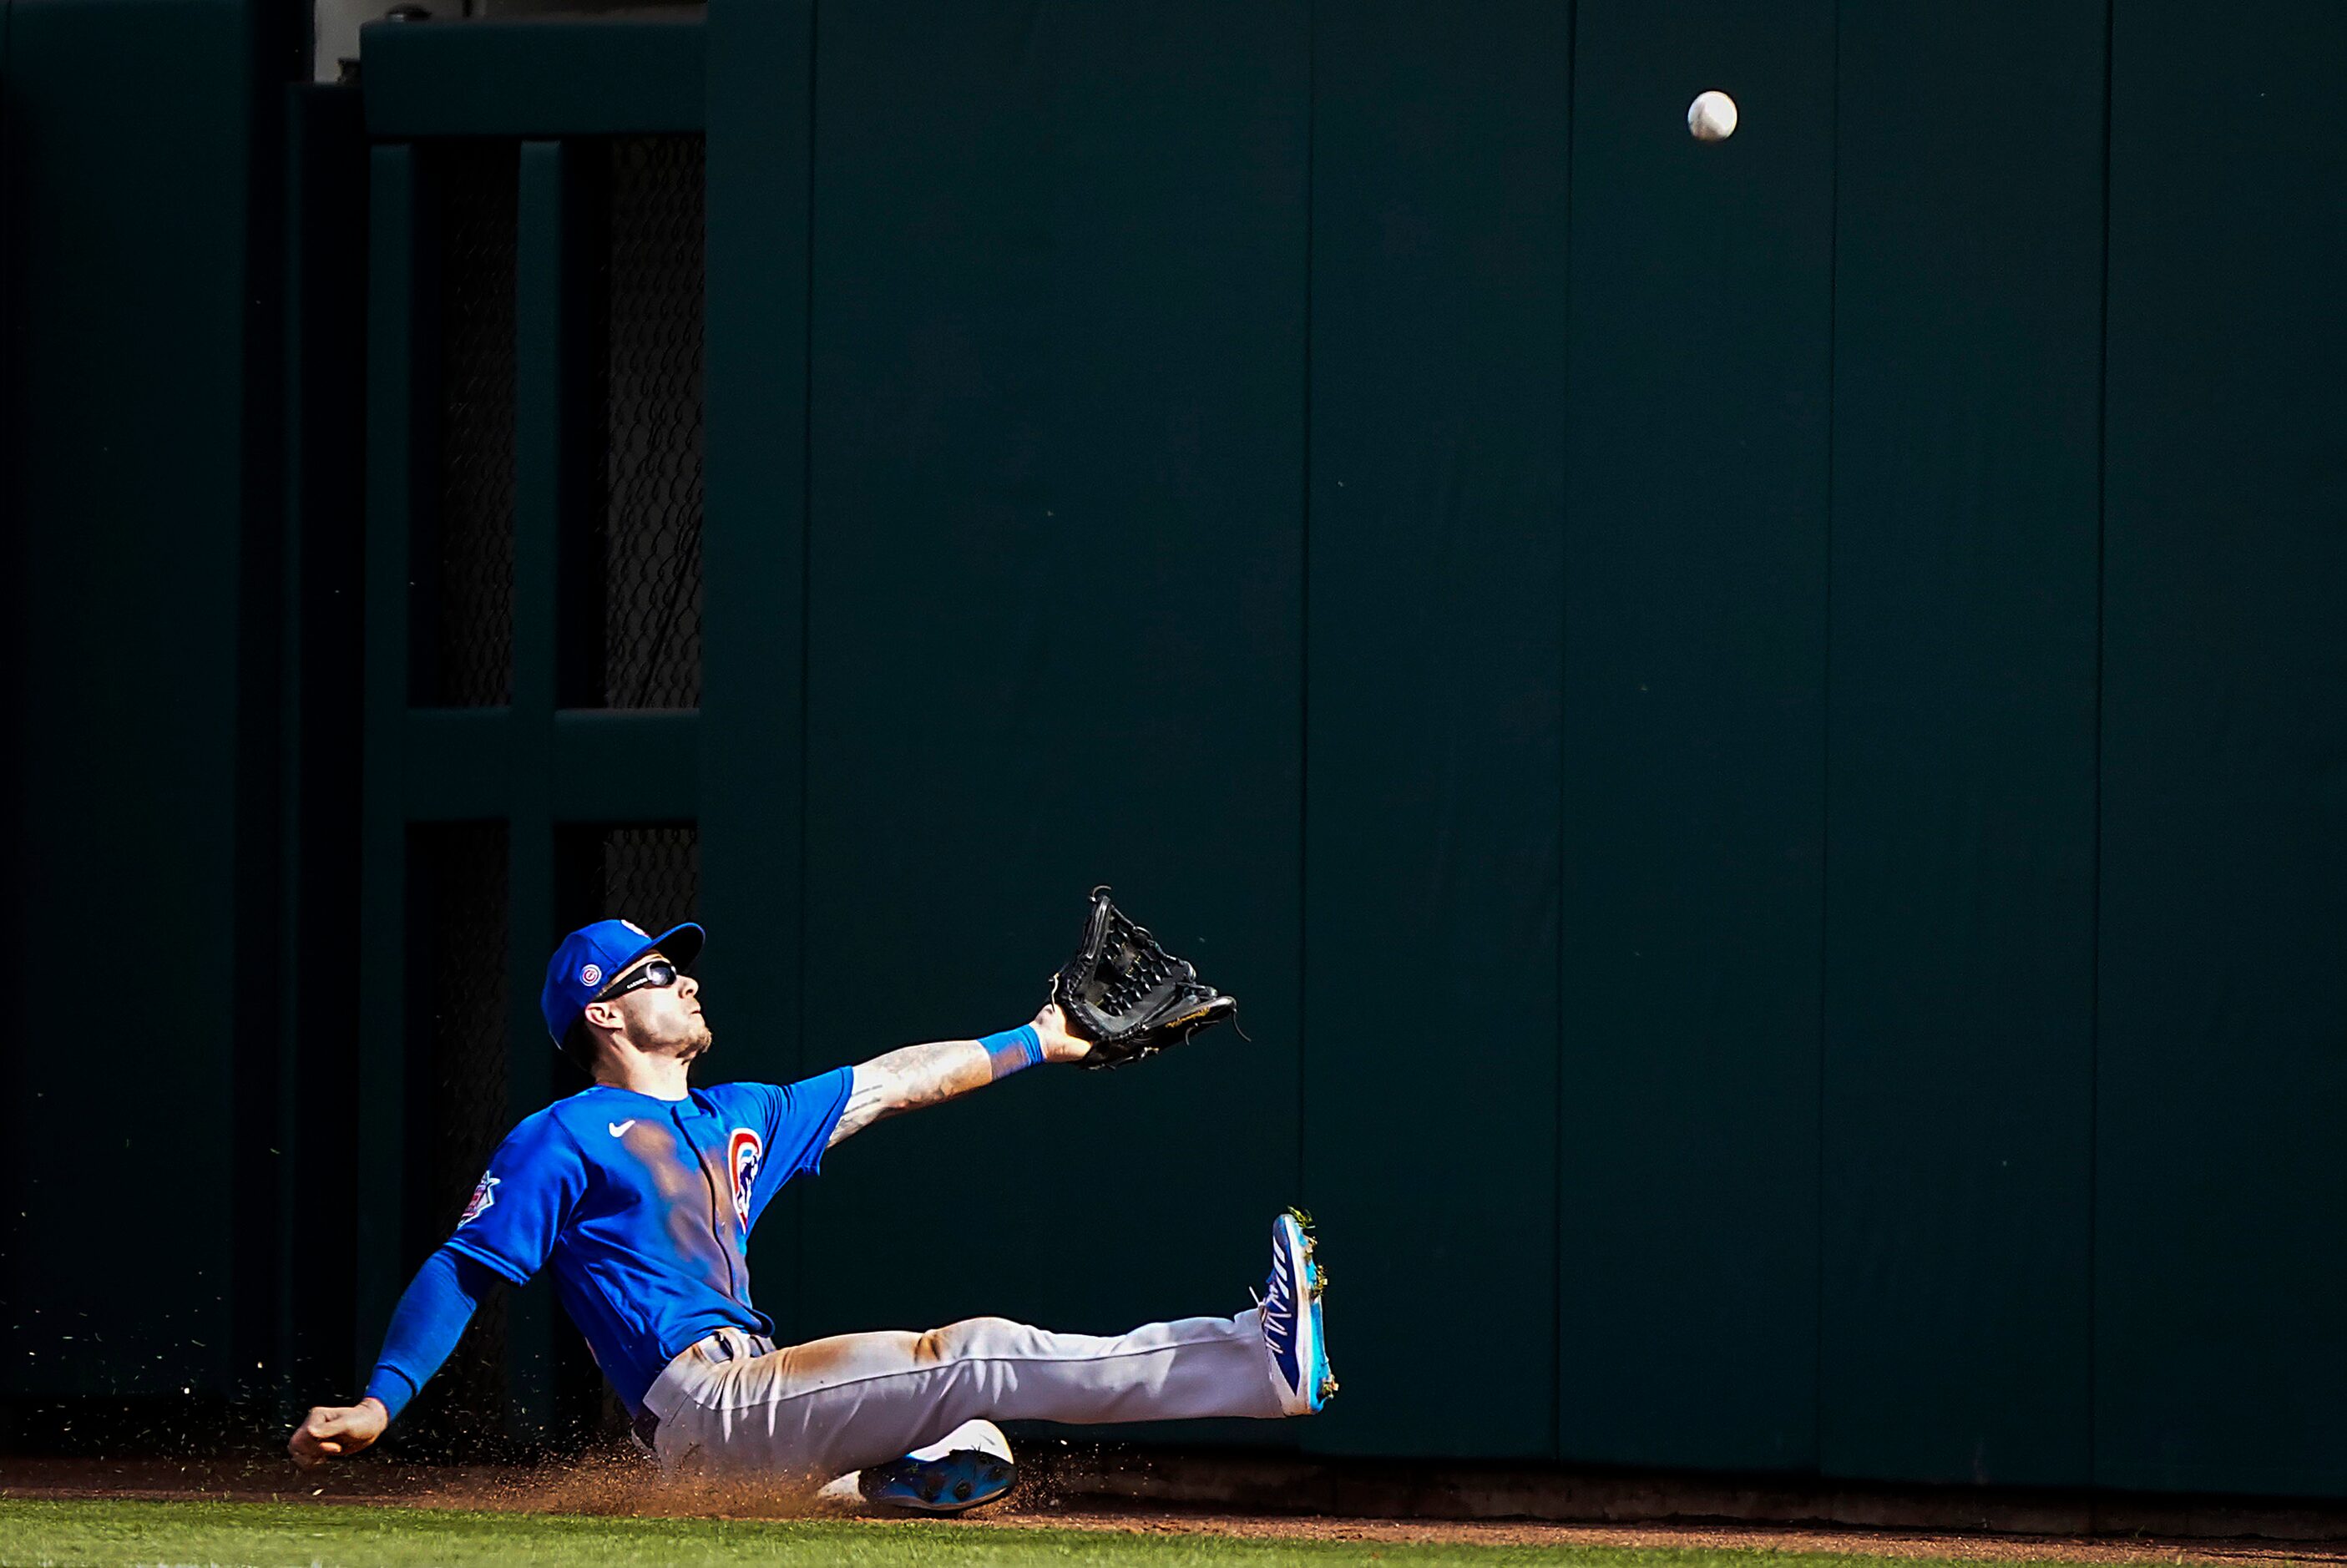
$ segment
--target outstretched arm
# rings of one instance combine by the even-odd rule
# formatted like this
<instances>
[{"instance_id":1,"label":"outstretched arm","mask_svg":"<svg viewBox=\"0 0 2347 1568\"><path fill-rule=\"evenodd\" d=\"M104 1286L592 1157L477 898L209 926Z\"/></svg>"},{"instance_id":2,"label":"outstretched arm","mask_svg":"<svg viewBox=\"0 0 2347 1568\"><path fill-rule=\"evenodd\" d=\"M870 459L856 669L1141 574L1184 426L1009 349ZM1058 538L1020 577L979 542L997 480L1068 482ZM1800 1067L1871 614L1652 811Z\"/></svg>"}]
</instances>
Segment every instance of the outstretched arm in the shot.
<instances>
[{"instance_id":1,"label":"outstretched arm","mask_svg":"<svg viewBox=\"0 0 2347 1568\"><path fill-rule=\"evenodd\" d=\"M856 1066L850 1096L828 1141L833 1146L876 1121L911 1110L941 1103L1040 1061L1073 1061L1089 1053L1090 1043L1068 1033L1057 1005L1050 1003L1024 1028L977 1040L945 1040L902 1047Z\"/></svg>"},{"instance_id":2,"label":"outstretched arm","mask_svg":"<svg viewBox=\"0 0 2347 1568\"><path fill-rule=\"evenodd\" d=\"M311 1466L370 1447L452 1351L484 1296L497 1282L497 1276L476 1260L444 1246L428 1259L400 1300L387 1331L383 1353L361 1401L351 1407L314 1407L289 1440L289 1450L297 1462Z\"/></svg>"}]
</instances>

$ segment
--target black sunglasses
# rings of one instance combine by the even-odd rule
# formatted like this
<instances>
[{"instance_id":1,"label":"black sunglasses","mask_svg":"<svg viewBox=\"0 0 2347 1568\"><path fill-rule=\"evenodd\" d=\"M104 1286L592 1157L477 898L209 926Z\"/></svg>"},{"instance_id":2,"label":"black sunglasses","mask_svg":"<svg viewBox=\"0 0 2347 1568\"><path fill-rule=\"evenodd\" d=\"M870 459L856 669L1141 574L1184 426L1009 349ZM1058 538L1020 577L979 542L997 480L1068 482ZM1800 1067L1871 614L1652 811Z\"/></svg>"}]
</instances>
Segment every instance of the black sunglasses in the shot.
<instances>
[{"instance_id":1,"label":"black sunglasses","mask_svg":"<svg viewBox=\"0 0 2347 1568\"><path fill-rule=\"evenodd\" d=\"M672 987L678 980L679 969L666 958L654 958L622 977L591 999L599 1001L611 1000L636 989Z\"/></svg>"}]
</instances>

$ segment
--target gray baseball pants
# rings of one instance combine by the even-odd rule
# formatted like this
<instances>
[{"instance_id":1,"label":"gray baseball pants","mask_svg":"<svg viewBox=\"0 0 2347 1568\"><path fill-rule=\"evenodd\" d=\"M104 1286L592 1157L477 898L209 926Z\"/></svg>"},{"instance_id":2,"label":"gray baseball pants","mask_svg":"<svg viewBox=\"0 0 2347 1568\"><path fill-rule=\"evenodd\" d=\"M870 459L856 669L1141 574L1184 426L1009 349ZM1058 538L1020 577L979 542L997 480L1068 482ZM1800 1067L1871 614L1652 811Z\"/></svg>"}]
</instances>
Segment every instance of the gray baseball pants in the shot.
<instances>
[{"instance_id":1,"label":"gray baseball pants","mask_svg":"<svg viewBox=\"0 0 2347 1568\"><path fill-rule=\"evenodd\" d=\"M972 1318L925 1333L890 1331L846 1335L771 1350L736 1330L723 1329L677 1356L649 1389L643 1403L659 1422L651 1444L664 1470L770 1477L786 1484L810 1486L929 1446L969 1419L1039 1419L1083 1424L1211 1417L1275 1418L1283 1414L1280 1389L1255 1310L1232 1318L1194 1318L1145 1326L1114 1337L1057 1334L1000 1318Z\"/></svg>"}]
</instances>

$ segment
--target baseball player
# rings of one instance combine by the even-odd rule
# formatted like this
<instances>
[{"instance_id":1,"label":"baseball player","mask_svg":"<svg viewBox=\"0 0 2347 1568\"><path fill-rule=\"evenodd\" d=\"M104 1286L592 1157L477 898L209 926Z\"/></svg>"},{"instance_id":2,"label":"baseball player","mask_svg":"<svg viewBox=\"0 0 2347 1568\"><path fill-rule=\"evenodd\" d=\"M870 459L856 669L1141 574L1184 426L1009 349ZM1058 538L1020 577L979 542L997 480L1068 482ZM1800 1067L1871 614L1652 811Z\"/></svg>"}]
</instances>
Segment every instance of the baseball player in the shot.
<instances>
[{"instance_id":1,"label":"baseball player","mask_svg":"<svg viewBox=\"0 0 2347 1568\"><path fill-rule=\"evenodd\" d=\"M1271 1271L1259 1305L1233 1317L1189 1317L1102 1338L1054 1333L999 1318L975 1318L922 1333L885 1330L778 1348L749 1290L746 1245L759 1217L786 1182L817 1173L826 1151L882 1118L945 1102L1037 1065L1140 1055L1229 1013L1230 999L1197 985L1174 1032L1109 1031L1196 973L1118 915L1101 890L1087 937L1091 978L1064 971L1054 999L1029 1023L999 1034L908 1046L792 1084L689 1085L689 1070L713 1042L692 966L705 938L692 923L651 937L628 921L604 920L569 934L550 959L540 1000L549 1035L595 1081L521 1122L497 1150L448 1241L425 1262L401 1299L360 1402L312 1409L289 1440L295 1460L313 1465L372 1445L450 1353L486 1292L553 1267L559 1297L663 1470L767 1477L783 1488L848 1487L873 1502L953 1512L999 1497L1016 1477L997 1419L1092 1423L1217 1416L1268 1418L1316 1413L1336 1388L1322 1345L1319 1269L1306 1225L1292 1212L1274 1221ZM1071 1031L1071 1011L1092 1022L1090 1038Z\"/></svg>"}]
</instances>

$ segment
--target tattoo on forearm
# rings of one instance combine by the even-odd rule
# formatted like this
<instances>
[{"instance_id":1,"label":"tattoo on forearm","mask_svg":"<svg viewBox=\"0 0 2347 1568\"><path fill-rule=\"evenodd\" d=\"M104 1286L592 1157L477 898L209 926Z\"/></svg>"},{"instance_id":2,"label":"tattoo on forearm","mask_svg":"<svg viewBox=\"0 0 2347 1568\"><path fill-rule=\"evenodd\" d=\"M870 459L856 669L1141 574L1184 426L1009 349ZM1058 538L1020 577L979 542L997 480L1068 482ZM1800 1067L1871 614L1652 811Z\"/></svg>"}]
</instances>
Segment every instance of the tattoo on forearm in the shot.
<instances>
[{"instance_id":1,"label":"tattoo on forearm","mask_svg":"<svg viewBox=\"0 0 2347 1568\"><path fill-rule=\"evenodd\" d=\"M829 1138L827 1146L834 1145L866 1127L882 1115L885 1098L884 1086L872 1081L866 1069L858 1067L849 1098Z\"/></svg>"},{"instance_id":2,"label":"tattoo on forearm","mask_svg":"<svg viewBox=\"0 0 2347 1568\"><path fill-rule=\"evenodd\" d=\"M877 1121L907 1111L936 1104L989 1083L993 1073L989 1057L975 1040L951 1040L907 1046L881 1055L855 1068L851 1093L828 1143L833 1145Z\"/></svg>"}]
</instances>

